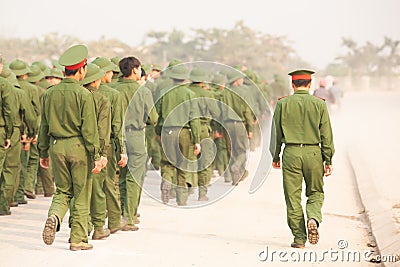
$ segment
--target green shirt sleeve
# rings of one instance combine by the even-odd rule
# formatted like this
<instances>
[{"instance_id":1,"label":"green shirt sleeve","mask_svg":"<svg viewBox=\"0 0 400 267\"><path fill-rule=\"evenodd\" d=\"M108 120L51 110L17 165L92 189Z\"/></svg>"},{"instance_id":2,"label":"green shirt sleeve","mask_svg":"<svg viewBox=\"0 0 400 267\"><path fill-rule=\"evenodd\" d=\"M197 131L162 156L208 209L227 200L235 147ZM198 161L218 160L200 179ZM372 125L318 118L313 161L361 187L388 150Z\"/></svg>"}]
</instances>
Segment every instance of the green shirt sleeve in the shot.
<instances>
[{"instance_id":1,"label":"green shirt sleeve","mask_svg":"<svg viewBox=\"0 0 400 267\"><path fill-rule=\"evenodd\" d=\"M276 107L273 117L271 131L270 148L270 152L273 158L273 162L278 162L280 159L281 146L282 146L283 133L281 125L281 102L278 101Z\"/></svg>"},{"instance_id":2,"label":"green shirt sleeve","mask_svg":"<svg viewBox=\"0 0 400 267\"><path fill-rule=\"evenodd\" d=\"M319 126L320 131L321 143L321 147L323 159L327 165L331 165L332 163L332 158L335 151L334 146L332 130L328 111L326 103L323 103L323 105L321 117L321 122Z\"/></svg>"},{"instance_id":3,"label":"green shirt sleeve","mask_svg":"<svg viewBox=\"0 0 400 267\"><path fill-rule=\"evenodd\" d=\"M99 135L100 147L101 155L105 157L107 157L107 153L110 145L111 125L111 106L109 100L102 96L99 100L98 115L98 119L97 117ZM99 92L94 94L99 94L100 96Z\"/></svg>"},{"instance_id":4,"label":"green shirt sleeve","mask_svg":"<svg viewBox=\"0 0 400 267\"><path fill-rule=\"evenodd\" d=\"M14 115L17 112L13 112L12 93L12 86L9 82L5 81L0 85L1 87L1 94L2 114L4 118L5 127L6 135L6 139L11 139L11 138L13 131L13 121L15 120Z\"/></svg>"},{"instance_id":5,"label":"green shirt sleeve","mask_svg":"<svg viewBox=\"0 0 400 267\"><path fill-rule=\"evenodd\" d=\"M100 156L99 151L100 153L99 135L97 127L96 111L94 101L92 94L82 94L82 108L81 115L82 113L81 133L84 140L85 146L90 155L90 156L94 157L94 160L99 160Z\"/></svg>"},{"instance_id":6,"label":"green shirt sleeve","mask_svg":"<svg viewBox=\"0 0 400 267\"><path fill-rule=\"evenodd\" d=\"M42 158L48 158L49 156L49 151L48 153L50 143L49 128L49 126L47 118L45 115L45 110L43 107L41 114L41 122L39 130L38 139L38 143L39 157ZM46 95L45 93L42 99L42 103L46 103Z\"/></svg>"},{"instance_id":7,"label":"green shirt sleeve","mask_svg":"<svg viewBox=\"0 0 400 267\"><path fill-rule=\"evenodd\" d=\"M114 94L113 99L112 108L113 112L112 119L112 131L114 134L116 148L119 152L124 154L125 150L123 145L122 136L123 116L122 102L120 93L119 92Z\"/></svg>"}]
</instances>

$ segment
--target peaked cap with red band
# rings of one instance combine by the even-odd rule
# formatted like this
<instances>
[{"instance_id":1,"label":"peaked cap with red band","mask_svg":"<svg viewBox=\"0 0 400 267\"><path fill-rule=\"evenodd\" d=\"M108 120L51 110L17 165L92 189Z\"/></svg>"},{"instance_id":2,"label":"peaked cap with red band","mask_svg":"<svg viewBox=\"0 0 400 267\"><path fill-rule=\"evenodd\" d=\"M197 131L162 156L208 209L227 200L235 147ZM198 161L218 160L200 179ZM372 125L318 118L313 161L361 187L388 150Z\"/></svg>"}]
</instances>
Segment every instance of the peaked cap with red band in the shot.
<instances>
[{"instance_id":1,"label":"peaked cap with red band","mask_svg":"<svg viewBox=\"0 0 400 267\"><path fill-rule=\"evenodd\" d=\"M60 57L59 62L60 65L64 66L66 70L74 70L84 66L87 62L87 60L88 50L86 46L82 45L75 45L66 50Z\"/></svg>"},{"instance_id":2,"label":"peaked cap with red band","mask_svg":"<svg viewBox=\"0 0 400 267\"><path fill-rule=\"evenodd\" d=\"M297 80L310 80L313 78L310 76L316 72L309 70L297 70L292 72L291 72L287 75L290 75L292 77L292 81Z\"/></svg>"}]
</instances>

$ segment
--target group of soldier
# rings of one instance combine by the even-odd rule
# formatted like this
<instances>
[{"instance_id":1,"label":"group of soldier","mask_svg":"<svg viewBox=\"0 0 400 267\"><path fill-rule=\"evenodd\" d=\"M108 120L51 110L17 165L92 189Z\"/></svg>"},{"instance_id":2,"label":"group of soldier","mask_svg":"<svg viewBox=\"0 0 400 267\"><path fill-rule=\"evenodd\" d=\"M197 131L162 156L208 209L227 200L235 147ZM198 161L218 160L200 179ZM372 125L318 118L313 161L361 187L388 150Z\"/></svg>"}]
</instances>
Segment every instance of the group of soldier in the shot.
<instances>
[{"instance_id":1,"label":"group of soldier","mask_svg":"<svg viewBox=\"0 0 400 267\"><path fill-rule=\"evenodd\" d=\"M256 76L244 68L222 68L212 71L203 66L181 64L180 60L173 60L163 72L159 65L144 65L136 57L112 58L97 57L89 64L87 46L75 45L65 51L50 70L43 62L35 62L30 65L18 59L6 64L0 63L1 112L0 125L1 136L0 147L1 188L0 193L0 215L11 215L10 208L27 203L26 197L32 199L41 194L45 197L53 197L43 232L43 239L46 244L52 244L66 214L69 209L70 250L92 250L92 245L88 243L88 234L93 231L92 239L103 239L118 231L137 231L140 215L138 211L146 171L150 168L161 171L160 191L162 202L166 204L174 197L178 206L187 206L188 196L198 187L198 201L209 201L207 193L213 173L223 176L226 183L236 185L248 175L246 168L247 150L253 150L261 144L260 124L270 115L267 103L255 84ZM213 141L217 149L213 150Z\"/></svg>"}]
</instances>

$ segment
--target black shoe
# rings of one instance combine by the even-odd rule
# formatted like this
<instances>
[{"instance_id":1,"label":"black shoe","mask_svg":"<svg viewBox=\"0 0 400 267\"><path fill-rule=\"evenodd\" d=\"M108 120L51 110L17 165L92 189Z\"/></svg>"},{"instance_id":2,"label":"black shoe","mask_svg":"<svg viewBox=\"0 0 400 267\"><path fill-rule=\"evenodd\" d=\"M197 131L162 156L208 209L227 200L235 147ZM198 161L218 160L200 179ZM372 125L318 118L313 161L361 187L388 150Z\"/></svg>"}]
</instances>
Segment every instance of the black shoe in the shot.
<instances>
[{"instance_id":1,"label":"black shoe","mask_svg":"<svg viewBox=\"0 0 400 267\"><path fill-rule=\"evenodd\" d=\"M35 199L36 197L37 196L33 193L27 190L24 190L24 194L27 198L31 199Z\"/></svg>"},{"instance_id":2,"label":"black shoe","mask_svg":"<svg viewBox=\"0 0 400 267\"><path fill-rule=\"evenodd\" d=\"M14 201L14 202L9 203L9 207L18 207L18 202Z\"/></svg>"},{"instance_id":3,"label":"black shoe","mask_svg":"<svg viewBox=\"0 0 400 267\"><path fill-rule=\"evenodd\" d=\"M0 216L4 216L11 215L11 211L0 211Z\"/></svg>"},{"instance_id":4,"label":"black shoe","mask_svg":"<svg viewBox=\"0 0 400 267\"><path fill-rule=\"evenodd\" d=\"M27 200L23 199L24 200L18 200L16 201L17 203L22 205L23 204L27 204L28 203Z\"/></svg>"}]
</instances>

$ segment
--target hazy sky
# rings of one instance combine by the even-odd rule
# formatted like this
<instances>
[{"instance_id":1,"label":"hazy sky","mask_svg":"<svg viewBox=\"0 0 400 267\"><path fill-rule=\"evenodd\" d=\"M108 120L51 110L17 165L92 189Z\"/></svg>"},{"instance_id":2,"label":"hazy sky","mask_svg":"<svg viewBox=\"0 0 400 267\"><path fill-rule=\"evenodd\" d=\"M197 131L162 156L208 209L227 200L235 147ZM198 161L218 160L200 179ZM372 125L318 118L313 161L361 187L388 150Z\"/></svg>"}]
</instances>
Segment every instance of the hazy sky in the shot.
<instances>
[{"instance_id":1,"label":"hazy sky","mask_svg":"<svg viewBox=\"0 0 400 267\"><path fill-rule=\"evenodd\" d=\"M170 30L174 28L187 31L193 28L232 28L235 22L242 20L250 27L261 32L286 36L303 59L321 68L330 62L340 53L344 51L341 46L341 37L350 37L360 43L367 41L375 43L381 43L385 35L395 39L400 39L400 0L337 0L333 1L321 0L305 0L301 1L289 0L247 0L243 1L211 0L190 1L176 0L152 0L148 1L120 0L107 1L101 0L68 0L64 1L46 0L0 0L0 37L24 37L41 36L46 33L51 32L74 35L83 40L96 40L101 36L117 38L131 45L137 45L142 41L145 33L151 30Z\"/></svg>"}]
</instances>

